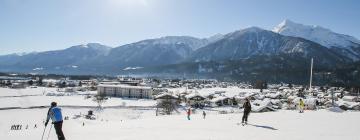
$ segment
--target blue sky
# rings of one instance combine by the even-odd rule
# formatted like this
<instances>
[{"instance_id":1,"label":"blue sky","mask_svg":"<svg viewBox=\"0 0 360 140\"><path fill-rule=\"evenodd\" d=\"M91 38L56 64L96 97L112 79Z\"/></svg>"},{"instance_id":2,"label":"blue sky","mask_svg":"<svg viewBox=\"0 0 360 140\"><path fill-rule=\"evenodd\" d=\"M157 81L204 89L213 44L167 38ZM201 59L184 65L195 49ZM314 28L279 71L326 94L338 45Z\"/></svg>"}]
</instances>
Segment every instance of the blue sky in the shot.
<instances>
[{"instance_id":1,"label":"blue sky","mask_svg":"<svg viewBox=\"0 0 360 140\"><path fill-rule=\"evenodd\" d=\"M226 33L252 26L257 26L266 29L271 29L285 19L289 19L295 22L311 25L319 25L330 29L336 32L351 35L359 39L360 37L360 0L0 0L0 54L6 54L18 52L25 52L54 50L67 48L74 45L83 44L91 42L97 42L114 47L125 44L145 39L154 38L170 35L187 35L197 37L208 37L217 33Z\"/></svg>"}]
</instances>

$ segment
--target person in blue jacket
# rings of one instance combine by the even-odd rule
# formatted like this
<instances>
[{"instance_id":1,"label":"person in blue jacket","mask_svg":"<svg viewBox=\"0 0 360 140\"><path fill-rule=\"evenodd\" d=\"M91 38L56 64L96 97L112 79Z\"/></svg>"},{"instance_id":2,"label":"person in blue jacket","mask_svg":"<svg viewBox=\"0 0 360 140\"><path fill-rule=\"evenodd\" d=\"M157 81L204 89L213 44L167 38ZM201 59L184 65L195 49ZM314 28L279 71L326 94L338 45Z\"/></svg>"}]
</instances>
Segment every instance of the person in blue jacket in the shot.
<instances>
[{"instance_id":1,"label":"person in blue jacket","mask_svg":"<svg viewBox=\"0 0 360 140\"><path fill-rule=\"evenodd\" d=\"M65 140L64 133L63 135L62 129L63 119L61 109L62 108L58 107L56 102L52 102L47 114L47 118L45 123L45 127L46 127L51 117L52 123L53 125L54 123L54 127L58 138L58 140Z\"/></svg>"}]
</instances>

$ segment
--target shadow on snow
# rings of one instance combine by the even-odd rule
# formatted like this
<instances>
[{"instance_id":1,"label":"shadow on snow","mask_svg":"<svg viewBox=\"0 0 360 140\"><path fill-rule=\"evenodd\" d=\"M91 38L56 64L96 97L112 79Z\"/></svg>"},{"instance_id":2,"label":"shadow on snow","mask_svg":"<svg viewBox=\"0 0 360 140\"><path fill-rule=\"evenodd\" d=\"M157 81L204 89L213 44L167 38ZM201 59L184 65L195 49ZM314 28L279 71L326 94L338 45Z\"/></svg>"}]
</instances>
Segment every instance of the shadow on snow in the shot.
<instances>
[{"instance_id":1,"label":"shadow on snow","mask_svg":"<svg viewBox=\"0 0 360 140\"><path fill-rule=\"evenodd\" d=\"M249 125L257 127L262 128L273 130L279 130L275 128L270 126L261 125L251 124L247 124Z\"/></svg>"}]
</instances>

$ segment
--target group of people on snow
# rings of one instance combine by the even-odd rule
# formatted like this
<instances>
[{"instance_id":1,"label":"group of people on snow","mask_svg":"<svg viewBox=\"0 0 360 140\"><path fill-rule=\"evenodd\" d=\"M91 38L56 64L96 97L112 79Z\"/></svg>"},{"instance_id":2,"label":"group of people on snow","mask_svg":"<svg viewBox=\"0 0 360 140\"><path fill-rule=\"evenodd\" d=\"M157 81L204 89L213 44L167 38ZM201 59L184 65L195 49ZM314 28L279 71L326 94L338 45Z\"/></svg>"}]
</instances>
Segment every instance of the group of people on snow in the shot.
<instances>
[{"instance_id":1,"label":"group of people on snow","mask_svg":"<svg viewBox=\"0 0 360 140\"><path fill-rule=\"evenodd\" d=\"M243 124L247 124L249 113L250 115L251 109L251 104L249 99L247 98L246 97L245 102L243 105L244 110L243 114L242 121ZM186 112L187 114L187 119L190 120L191 118L190 119L191 113L191 108L189 108L189 110L188 108ZM205 119L207 114L206 113L205 111L202 112L203 118L204 119Z\"/></svg>"},{"instance_id":2,"label":"group of people on snow","mask_svg":"<svg viewBox=\"0 0 360 140\"><path fill-rule=\"evenodd\" d=\"M12 125L11 128L11 130L21 130L22 126L23 125Z\"/></svg>"},{"instance_id":3,"label":"group of people on snow","mask_svg":"<svg viewBox=\"0 0 360 140\"><path fill-rule=\"evenodd\" d=\"M243 105L243 109L242 124L247 124L249 115L251 111L251 104L249 98L245 98L245 101ZM299 101L299 113L304 113L305 104L303 100L301 98ZM186 111L187 115L187 119L190 120L191 110L190 108ZM204 110L202 114L203 115L203 119L207 118L206 117L206 113Z\"/></svg>"},{"instance_id":4,"label":"group of people on snow","mask_svg":"<svg viewBox=\"0 0 360 140\"><path fill-rule=\"evenodd\" d=\"M65 140L65 137L62 130L63 119L61 109L62 108L58 107L56 102L52 102L47 114L46 122L45 123L45 128L48 124L50 119L52 120L52 125L53 123L58 139L59 140ZM249 115L251 111L251 104L249 99L247 98L246 98L244 103L243 106L244 109L242 118L242 122L243 124L247 124ZM305 104L303 100L301 98L299 102L299 107L300 113L303 113L304 111ZM22 125L13 125L12 127L11 125L11 130L16 130L21 129ZM191 113L191 109L190 108L186 110L187 115L187 119L190 120ZM204 110L202 113L203 119L205 119L207 114L206 113ZM36 123L34 128L37 128ZM85 125L83 122L83 126Z\"/></svg>"},{"instance_id":5,"label":"group of people on snow","mask_svg":"<svg viewBox=\"0 0 360 140\"><path fill-rule=\"evenodd\" d=\"M12 125L10 129L11 130L21 130L22 129L22 125ZM29 127L29 125L26 125L25 129L28 129ZM37 128L37 126L35 123L34 128Z\"/></svg>"},{"instance_id":6,"label":"group of people on snow","mask_svg":"<svg viewBox=\"0 0 360 140\"><path fill-rule=\"evenodd\" d=\"M190 108L186 111L187 115L187 119L190 120L191 113L191 109ZM204 120L206 117L206 112L204 111L202 112L203 118Z\"/></svg>"}]
</instances>

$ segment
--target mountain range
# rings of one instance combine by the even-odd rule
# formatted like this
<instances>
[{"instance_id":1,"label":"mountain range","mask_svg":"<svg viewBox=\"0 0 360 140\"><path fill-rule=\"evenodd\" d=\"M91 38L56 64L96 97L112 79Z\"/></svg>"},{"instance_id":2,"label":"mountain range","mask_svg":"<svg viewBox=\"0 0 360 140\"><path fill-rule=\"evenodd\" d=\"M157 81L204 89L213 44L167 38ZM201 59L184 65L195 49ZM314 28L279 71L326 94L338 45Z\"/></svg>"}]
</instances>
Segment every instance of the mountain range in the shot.
<instances>
[{"instance_id":1,"label":"mountain range","mask_svg":"<svg viewBox=\"0 0 360 140\"><path fill-rule=\"evenodd\" d=\"M262 68L269 68L264 66L281 67L289 66L289 68L302 69L308 69L308 63L313 57L317 67L323 69L335 69L344 65L355 63L360 60L360 41L354 37L347 35L336 33L328 29L318 26L305 25L293 22L289 20L284 20L271 31L256 27L252 27L236 31L226 34L217 34L208 38L198 38L187 36L169 36L158 38L144 40L137 42L116 47L111 47L97 43L92 43L74 46L63 50L59 50L24 54L13 54L0 56L0 71L7 72L42 73L71 74L108 74L112 75L134 73L144 73L148 74L170 72L181 74L183 73L198 74L205 72L209 75L223 75L228 72L228 75L241 74L241 69ZM248 68L243 68L238 64L248 65ZM205 70L210 64L212 66L211 70ZM250 66L250 62L256 63ZM278 66L279 63L284 63Z\"/></svg>"},{"instance_id":2,"label":"mountain range","mask_svg":"<svg viewBox=\"0 0 360 140\"><path fill-rule=\"evenodd\" d=\"M345 57L352 59L353 61L357 61L360 60L360 50L359 52L360 46L360 40L359 40L354 37L347 35L336 33L328 29L324 28L320 26L314 26L306 25L295 23L289 20L284 20L284 21L274 28L273 31L280 34L287 36L301 37L302 38L307 39L320 44L342 55Z\"/></svg>"}]
</instances>

